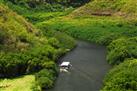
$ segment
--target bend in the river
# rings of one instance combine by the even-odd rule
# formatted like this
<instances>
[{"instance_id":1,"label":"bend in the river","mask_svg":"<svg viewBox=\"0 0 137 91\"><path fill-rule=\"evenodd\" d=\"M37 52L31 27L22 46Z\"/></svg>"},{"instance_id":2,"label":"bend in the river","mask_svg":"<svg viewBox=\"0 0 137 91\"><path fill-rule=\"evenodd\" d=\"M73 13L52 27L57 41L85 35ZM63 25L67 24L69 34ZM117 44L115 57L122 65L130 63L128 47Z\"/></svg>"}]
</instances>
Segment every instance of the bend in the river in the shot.
<instances>
[{"instance_id":1,"label":"bend in the river","mask_svg":"<svg viewBox=\"0 0 137 91\"><path fill-rule=\"evenodd\" d=\"M49 90L50 91L99 91L101 88L103 84L102 84L104 77L110 68L110 67L106 60L106 48L103 46L101 46L97 45L82 41L78 41L77 43L78 45L75 49L66 55L60 60L63 61L70 61L73 66L72 67L68 73L60 73L59 78L58 78L54 88Z\"/></svg>"}]
</instances>

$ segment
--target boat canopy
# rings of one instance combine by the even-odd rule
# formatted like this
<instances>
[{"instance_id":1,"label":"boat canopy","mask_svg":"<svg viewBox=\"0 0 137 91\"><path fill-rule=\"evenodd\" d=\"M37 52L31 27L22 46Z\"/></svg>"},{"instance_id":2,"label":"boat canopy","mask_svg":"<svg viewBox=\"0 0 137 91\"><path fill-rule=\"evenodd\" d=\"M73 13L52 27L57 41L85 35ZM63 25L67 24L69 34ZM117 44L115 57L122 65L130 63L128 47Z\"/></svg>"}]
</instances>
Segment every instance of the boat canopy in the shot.
<instances>
[{"instance_id":1,"label":"boat canopy","mask_svg":"<svg viewBox=\"0 0 137 91\"><path fill-rule=\"evenodd\" d=\"M70 62L61 62L63 63L59 66L69 66L70 64Z\"/></svg>"}]
</instances>

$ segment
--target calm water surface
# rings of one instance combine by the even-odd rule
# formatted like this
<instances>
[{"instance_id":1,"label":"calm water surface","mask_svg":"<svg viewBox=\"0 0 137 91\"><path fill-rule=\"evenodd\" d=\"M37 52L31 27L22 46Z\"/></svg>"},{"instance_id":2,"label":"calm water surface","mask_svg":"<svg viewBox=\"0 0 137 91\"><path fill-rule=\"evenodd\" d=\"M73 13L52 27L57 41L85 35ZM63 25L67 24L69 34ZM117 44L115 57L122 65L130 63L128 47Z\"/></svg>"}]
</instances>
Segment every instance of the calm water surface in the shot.
<instances>
[{"instance_id":1,"label":"calm water surface","mask_svg":"<svg viewBox=\"0 0 137 91\"><path fill-rule=\"evenodd\" d=\"M54 88L47 91L99 91L101 88L103 84L102 83L103 79L105 75L108 71L110 68L110 67L106 60L106 48L103 46L101 46L97 45L82 41L78 41L78 46L73 51L69 53L60 60L63 61L70 61L73 66L72 67L69 71L68 73L60 73L59 78L57 80Z\"/></svg>"}]
</instances>

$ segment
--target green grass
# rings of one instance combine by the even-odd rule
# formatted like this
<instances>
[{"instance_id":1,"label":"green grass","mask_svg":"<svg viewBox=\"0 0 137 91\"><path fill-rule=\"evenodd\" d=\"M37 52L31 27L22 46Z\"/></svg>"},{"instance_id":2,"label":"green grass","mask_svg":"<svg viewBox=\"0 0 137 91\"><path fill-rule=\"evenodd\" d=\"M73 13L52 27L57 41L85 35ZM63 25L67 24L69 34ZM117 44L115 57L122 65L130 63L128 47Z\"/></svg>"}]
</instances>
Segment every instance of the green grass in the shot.
<instances>
[{"instance_id":1,"label":"green grass","mask_svg":"<svg viewBox=\"0 0 137 91\"><path fill-rule=\"evenodd\" d=\"M115 16L113 17L118 16L125 16L123 17L127 16L125 17L129 16L133 16L132 17L137 15L137 3L136 5L137 1L135 0L94 0L80 8L74 11L71 15L75 17L80 16L91 16L93 14L99 15L104 14L110 14Z\"/></svg>"},{"instance_id":2,"label":"green grass","mask_svg":"<svg viewBox=\"0 0 137 91\"><path fill-rule=\"evenodd\" d=\"M0 82L0 87L3 87L5 88L0 88L0 91L32 91L32 88L35 82L35 76L33 75L25 75L27 76L23 76L16 78L10 79L8 79L4 78L6 79L1 79ZM6 87L3 86L8 86Z\"/></svg>"},{"instance_id":3,"label":"green grass","mask_svg":"<svg viewBox=\"0 0 137 91\"><path fill-rule=\"evenodd\" d=\"M43 12L38 11L40 12L36 11L29 13L24 14L22 15L28 19L28 20L34 24L44 21L48 21L48 20L62 16L64 16L70 13L71 11L72 13L73 8L69 8L67 9L63 12L45 12L41 11Z\"/></svg>"},{"instance_id":4,"label":"green grass","mask_svg":"<svg viewBox=\"0 0 137 91\"><path fill-rule=\"evenodd\" d=\"M59 31L64 32L76 38L78 38L86 40L93 42L97 42L96 43L108 45L111 41L120 37L132 37L137 36L136 31L137 27L136 26L136 21L133 22L132 20L126 20L122 18L118 17L98 17L94 16L92 17L74 18L69 17L65 17L55 18L48 21L46 21L40 22L36 24L37 27L43 29L50 29Z\"/></svg>"},{"instance_id":5,"label":"green grass","mask_svg":"<svg viewBox=\"0 0 137 91\"><path fill-rule=\"evenodd\" d=\"M33 13L29 14L23 15L33 23L35 24L35 23L47 20L60 16L63 16L65 14L62 12L39 12L35 13L35 12L32 14Z\"/></svg>"}]
</instances>

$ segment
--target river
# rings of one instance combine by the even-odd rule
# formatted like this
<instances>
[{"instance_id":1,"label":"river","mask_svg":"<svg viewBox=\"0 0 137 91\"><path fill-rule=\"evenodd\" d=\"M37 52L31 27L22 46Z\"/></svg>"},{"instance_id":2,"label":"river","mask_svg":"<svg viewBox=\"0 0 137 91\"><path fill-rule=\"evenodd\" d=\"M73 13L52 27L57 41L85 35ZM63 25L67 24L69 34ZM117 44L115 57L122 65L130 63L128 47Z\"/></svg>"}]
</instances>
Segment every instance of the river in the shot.
<instances>
[{"instance_id":1,"label":"river","mask_svg":"<svg viewBox=\"0 0 137 91\"><path fill-rule=\"evenodd\" d=\"M60 73L60 74L55 84L55 87L53 89L47 90L45 91L99 91L101 88L103 84L103 80L106 74L110 68L110 65L107 63L106 58L106 47L98 45L83 41L78 41L77 43L77 47L72 51L66 55L60 60L63 61L70 61L73 66L70 68L69 72L65 73L66 72Z\"/></svg>"}]
</instances>

